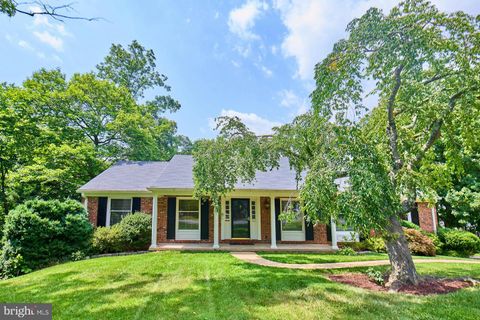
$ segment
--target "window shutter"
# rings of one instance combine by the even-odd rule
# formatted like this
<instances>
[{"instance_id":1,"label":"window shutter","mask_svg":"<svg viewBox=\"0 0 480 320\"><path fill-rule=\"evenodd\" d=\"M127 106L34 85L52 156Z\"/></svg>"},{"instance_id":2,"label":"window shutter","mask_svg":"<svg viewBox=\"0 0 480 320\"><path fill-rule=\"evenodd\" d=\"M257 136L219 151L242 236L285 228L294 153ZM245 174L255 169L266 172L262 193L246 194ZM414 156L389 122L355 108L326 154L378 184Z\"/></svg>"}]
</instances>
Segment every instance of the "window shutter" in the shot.
<instances>
[{"instance_id":1,"label":"window shutter","mask_svg":"<svg viewBox=\"0 0 480 320\"><path fill-rule=\"evenodd\" d=\"M108 198L106 197L99 197L98 200L97 222L97 226L106 226L106 218L107 204Z\"/></svg>"},{"instance_id":2,"label":"window shutter","mask_svg":"<svg viewBox=\"0 0 480 320\"><path fill-rule=\"evenodd\" d=\"M136 212L140 212L141 210L141 198L139 197L134 197L132 200L132 213Z\"/></svg>"},{"instance_id":3,"label":"window shutter","mask_svg":"<svg viewBox=\"0 0 480 320\"><path fill-rule=\"evenodd\" d=\"M210 204L208 199L202 199L201 204L201 211L200 215L201 223L201 239L204 240L208 240L209 238L209 216Z\"/></svg>"},{"instance_id":4,"label":"window shutter","mask_svg":"<svg viewBox=\"0 0 480 320\"><path fill-rule=\"evenodd\" d=\"M314 240L314 235L313 224L305 219L304 218L305 228L305 240Z\"/></svg>"},{"instance_id":5,"label":"window shutter","mask_svg":"<svg viewBox=\"0 0 480 320\"><path fill-rule=\"evenodd\" d=\"M326 225L327 231L327 241L332 241L332 234L331 227L331 223L329 223Z\"/></svg>"},{"instance_id":6,"label":"window shutter","mask_svg":"<svg viewBox=\"0 0 480 320\"><path fill-rule=\"evenodd\" d=\"M280 199L275 199L275 214L276 220L275 218L276 224L276 240L281 240L281 221L279 220L280 210Z\"/></svg>"},{"instance_id":7,"label":"window shutter","mask_svg":"<svg viewBox=\"0 0 480 320\"><path fill-rule=\"evenodd\" d=\"M411 222L419 226L419 216L417 204L415 204L415 208L411 211Z\"/></svg>"},{"instance_id":8,"label":"window shutter","mask_svg":"<svg viewBox=\"0 0 480 320\"><path fill-rule=\"evenodd\" d=\"M167 239L175 239L175 235L176 215L176 198L174 197L169 197L167 203Z\"/></svg>"}]
</instances>

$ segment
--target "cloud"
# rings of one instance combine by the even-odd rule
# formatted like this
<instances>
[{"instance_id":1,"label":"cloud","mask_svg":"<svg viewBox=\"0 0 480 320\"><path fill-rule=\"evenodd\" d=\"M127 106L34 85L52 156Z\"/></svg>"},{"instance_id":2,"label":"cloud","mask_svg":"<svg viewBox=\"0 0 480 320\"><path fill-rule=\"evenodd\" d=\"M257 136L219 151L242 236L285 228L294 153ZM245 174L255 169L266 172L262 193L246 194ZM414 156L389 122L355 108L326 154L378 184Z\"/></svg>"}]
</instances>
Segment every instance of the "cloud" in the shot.
<instances>
[{"instance_id":1,"label":"cloud","mask_svg":"<svg viewBox=\"0 0 480 320\"><path fill-rule=\"evenodd\" d=\"M254 113L245 113L229 109L228 110L222 109L220 115L220 116L224 116L233 117L235 116L241 119L244 124L253 132L258 135L263 135L272 134L272 129L273 127L282 125L282 123L273 121L263 118L258 115ZM209 121L209 125L212 130L216 128L215 120L210 118Z\"/></svg>"},{"instance_id":2,"label":"cloud","mask_svg":"<svg viewBox=\"0 0 480 320\"><path fill-rule=\"evenodd\" d=\"M34 50L34 49L27 41L23 40L19 40L18 43L19 46L27 50Z\"/></svg>"},{"instance_id":3,"label":"cloud","mask_svg":"<svg viewBox=\"0 0 480 320\"><path fill-rule=\"evenodd\" d=\"M44 43L49 45L57 51L63 51L63 39L59 37L53 35L47 31L41 31L43 32L35 31L33 33L37 39Z\"/></svg>"},{"instance_id":4,"label":"cloud","mask_svg":"<svg viewBox=\"0 0 480 320\"><path fill-rule=\"evenodd\" d=\"M307 112L309 107L308 106L308 102L307 98L302 98L300 97L291 90L283 90L278 93L278 95L280 99L280 105L288 109L294 110L294 111L291 115L291 116L295 116Z\"/></svg>"},{"instance_id":5,"label":"cloud","mask_svg":"<svg viewBox=\"0 0 480 320\"><path fill-rule=\"evenodd\" d=\"M313 78L314 65L322 60L333 48L334 43L346 35L345 30L346 26L353 18L362 16L370 7L377 7L388 13L390 9L399 2L395 0L378 0L358 1L354 0L336 1L296 0L277 0L272 7L279 11L282 22L287 29L286 35L282 41L281 49L284 56L294 58L297 65L295 77L305 80L309 80ZM477 1L461 0L456 1L446 0L434 0L433 3L437 5L440 10L444 10L449 12L461 10L475 14L479 14L480 8Z\"/></svg>"},{"instance_id":6,"label":"cloud","mask_svg":"<svg viewBox=\"0 0 480 320\"><path fill-rule=\"evenodd\" d=\"M256 34L252 30L255 24L255 20L259 17L262 12L268 9L268 5L266 2L255 0L249 0L241 6L232 10L229 14L228 25L230 31L234 34L245 40L253 40L261 38Z\"/></svg>"},{"instance_id":7,"label":"cloud","mask_svg":"<svg viewBox=\"0 0 480 320\"><path fill-rule=\"evenodd\" d=\"M259 67L262 72L263 72L266 77L272 77L273 73L273 71L266 67L267 66L261 65Z\"/></svg>"}]
</instances>

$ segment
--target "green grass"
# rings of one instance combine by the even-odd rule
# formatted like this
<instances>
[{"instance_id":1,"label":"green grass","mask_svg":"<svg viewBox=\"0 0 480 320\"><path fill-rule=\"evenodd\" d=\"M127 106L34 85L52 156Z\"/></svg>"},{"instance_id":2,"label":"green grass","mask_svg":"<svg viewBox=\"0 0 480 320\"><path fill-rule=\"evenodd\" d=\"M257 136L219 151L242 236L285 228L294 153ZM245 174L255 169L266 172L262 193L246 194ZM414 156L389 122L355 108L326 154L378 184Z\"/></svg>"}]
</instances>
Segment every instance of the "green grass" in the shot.
<instances>
[{"instance_id":1,"label":"green grass","mask_svg":"<svg viewBox=\"0 0 480 320\"><path fill-rule=\"evenodd\" d=\"M268 260L284 263L306 264L313 263L319 263L317 264L326 263L347 262L360 261L383 260L388 260L388 255L381 253L371 253L359 254L352 256L341 255L329 253L282 253L264 252L260 252L259 255ZM414 256L415 259L431 259L435 258L440 259L467 259L448 256L424 257L426 256Z\"/></svg>"},{"instance_id":2,"label":"green grass","mask_svg":"<svg viewBox=\"0 0 480 320\"><path fill-rule=\"evenodd\" d=\"M139 255L101 258L63 264L34 272L17 278L0 281L0 302L22 302L53 303L53 319L360 319L480 319L480 288L468 288L451 294L425 297L373 292L329 281L326 277L329 271L295 270L263 267L242 262L227 253L195 253L164 252ZM469 276L480 278L480 265L423 264L417 266L421 274L433 274L456 277Z\"/></svg>"}]
</instances>

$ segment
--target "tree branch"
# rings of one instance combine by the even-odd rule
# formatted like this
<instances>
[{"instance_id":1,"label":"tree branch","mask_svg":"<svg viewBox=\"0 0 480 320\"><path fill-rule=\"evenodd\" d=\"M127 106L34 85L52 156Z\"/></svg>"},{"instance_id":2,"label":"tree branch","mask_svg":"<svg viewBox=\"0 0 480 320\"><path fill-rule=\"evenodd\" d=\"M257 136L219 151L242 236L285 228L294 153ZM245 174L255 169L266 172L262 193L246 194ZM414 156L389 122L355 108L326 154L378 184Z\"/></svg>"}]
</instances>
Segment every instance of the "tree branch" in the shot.
<instances>
[{"instance_id":1,"label":"tree branch","mask_svg":"<svg viewBox=\"0 0 480 320\"><path fill-rule=\"evenodd\" d=\"M452 112L455 107L456 100L468 91L468 89L460 91L450 97L448 105L450 106L442 114L432 125L430 134L428 139L424 145L411 164L410 167L416 166L423 158L428 150L429 150L440 135L441 128L444 122L445 117Z\"/></svg>"},{"instance_id":2,"label":"tree branch","mask_svg":"<svg viewBox=\"0 0 480 320\"><path fill-rule=\"evenodd\" d=\"M395 120L394 111L394 107L396 96L400 88L401 84L401 73L404 67L403 64L395 69L395 75L394 73L395 80L395 84L387 102L388 122L387 131L387 135L389 138L389 142L392 154L393 167L395 172L399 170L403 165L403 163L400 157L398 150L398 134Z\"/></svg>"},{"instance_id":3,"label":"tree branch","mask_svg":"<svg viewBox=\"0 0 480 320\"><path fill-rule=\"evenodd\" d=\"M17 3L15 0L15 12L27 15L33 17L37 15L45 15L49 16L58 21L64 22L64 19L72 20L76 20L97 21L102 19L97 17L90 18L70 15L57 12L63 10L70 11L68 10L73 10L73 3L58 6L54 6L44 3L40 1L36 1L28 3ZM18 7L26 4L31 4L29 5L35 4L40 6L40 11L36 11L33 9L28 10L23 10Z\"/></svg>"}]
</instances>

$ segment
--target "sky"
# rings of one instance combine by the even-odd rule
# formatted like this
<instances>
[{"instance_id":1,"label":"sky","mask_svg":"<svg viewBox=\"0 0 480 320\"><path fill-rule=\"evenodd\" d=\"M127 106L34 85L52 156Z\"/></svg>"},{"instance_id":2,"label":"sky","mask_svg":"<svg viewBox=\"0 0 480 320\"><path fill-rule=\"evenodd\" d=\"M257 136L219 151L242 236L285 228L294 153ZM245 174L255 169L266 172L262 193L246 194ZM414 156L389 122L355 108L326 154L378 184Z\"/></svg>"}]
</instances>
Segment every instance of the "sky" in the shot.
<instances>
[{"instance_id":1,"label":"sky","mask_svg":"<svg viewBox=\"0 0 480 320\"><path fill-rule=\"evenodd\" d=\"M67 20L63 23L44 16L31 17L19 14L12 18L0 14L0 81L19 84L40 68L60 68L69 78L72 74L92 71L106 56L112 43L126 45L137 39L144 47L155 50L158 71L168 76L168 83L172 88L171 95L182 104L181 111L165 116L176 121L179 133L194 139L214 136L215 118L219 116L239 116L250 129L258 134L269 134L272 127L286 123L309 108L309 95L314 88L313 73L314 65L322 60L331 50L335 42L346 36L345 27L354 17L360 17L369 7L377 7L387 12L399 2L392 0L265 0L217 1L179 0L162 1L105 0L79 0L70 14L88 17L102 17L100 21ZM473 15L480 15L480 0L434 0L434 4L441 10L449 12L461 10ZM64 1L46 0L51 4L70 3ZM163 90L153 90L148 95L163 94Z\"/></svg>"}]
</instances>

